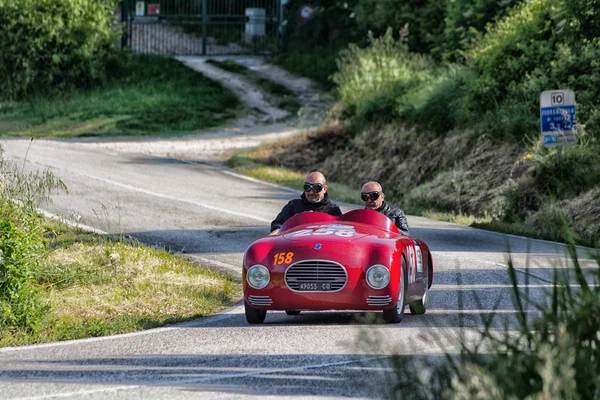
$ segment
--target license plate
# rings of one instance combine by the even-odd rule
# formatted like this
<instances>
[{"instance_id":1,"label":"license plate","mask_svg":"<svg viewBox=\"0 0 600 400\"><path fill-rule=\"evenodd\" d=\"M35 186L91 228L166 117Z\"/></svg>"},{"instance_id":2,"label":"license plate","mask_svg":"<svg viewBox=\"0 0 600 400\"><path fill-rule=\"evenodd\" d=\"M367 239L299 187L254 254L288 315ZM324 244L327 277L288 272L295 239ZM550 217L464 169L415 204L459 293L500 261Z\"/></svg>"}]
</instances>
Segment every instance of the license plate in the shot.
<instances>
[{"instance_id":1,"label":"license plate","mask_svg":"<svg viewBox=\"0 0 600 400\"><path fill-rule=\"evenodd\" d=\"M299 284L298 290L301 291L330 291L332 290L331 283L323 282L303 282Z\"/></svg>"}]
</instances>

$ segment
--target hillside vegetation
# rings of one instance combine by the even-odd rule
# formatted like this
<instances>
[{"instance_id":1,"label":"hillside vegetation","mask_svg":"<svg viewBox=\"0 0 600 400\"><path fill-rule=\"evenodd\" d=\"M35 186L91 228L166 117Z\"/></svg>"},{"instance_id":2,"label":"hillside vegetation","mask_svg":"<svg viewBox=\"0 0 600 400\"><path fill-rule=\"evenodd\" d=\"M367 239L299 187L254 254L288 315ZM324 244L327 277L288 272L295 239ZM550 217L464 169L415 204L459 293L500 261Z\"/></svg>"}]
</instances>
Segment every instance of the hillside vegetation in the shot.
<instances>
[{"instance_id":1,"label":"hillside vegetation","mask_svg":"<svg viewBox=\"0 0 600 400\"><path fill-rule=\"evenodd\" d=\"M294 149L288 148L271 158L272 163L303 170L319 168L331 179L357 187L371 178L380 181L391 201L413 211L431 209L489 217L498 229L518 229L541 238L564 240L564 224L573 230L579 243L598 246L600 241L600 129L598 125L600 94L600 2L592 0L529 0L523 1L459 0L454 2L426 1L396 3L389 1L374 2L357 0L347 14L367 40L353 40L357 33L346 35L350 43L337 55L337 67L330 77L339 99L332 118L336 121L295 146L315 148L315 141L322 150L315 152L300 151L301 157L293 157ZM542 90L571 89L576 94L578 140L576 146L546 149L540 144L539 97ZM311 23L325 26L326 12L321 12ZM299 27L289 40L301 36ZM378 36L386 25L392 26Z\"/></svg>"}]
</instances>

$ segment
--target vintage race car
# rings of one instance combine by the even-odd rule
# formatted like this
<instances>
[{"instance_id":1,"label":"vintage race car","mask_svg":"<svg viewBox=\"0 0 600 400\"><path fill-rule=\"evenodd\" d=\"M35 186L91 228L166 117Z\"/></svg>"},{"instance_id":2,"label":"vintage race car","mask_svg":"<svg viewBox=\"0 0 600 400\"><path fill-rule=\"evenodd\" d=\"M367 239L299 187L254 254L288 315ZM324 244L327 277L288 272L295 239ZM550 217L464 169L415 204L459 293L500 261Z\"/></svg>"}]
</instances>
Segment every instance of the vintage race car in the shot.
<instances>
[{"instance_id":1,"label":"vintage race car","mask_svg":"<svg viewBox=\"0 0 600 400\"><path fill-rule=\"evenodd\" d=\"M433 282L433 263L429 247L420 240L401 235L392 221L380 212L364 209L351 211L339 217L317 212L306 212L296 215L285 222L278 235L263 237L252 243L245 253L243 264L243 287L246 320L252 325L264 322L267 310L285 310L288 315L297 315L304 310L346 310L383 311L383 319L387 322L400 322L404 314L405 305L409 305L412 314L423 314L426 310L429 290Z\"/></svg>"}]
</instances>

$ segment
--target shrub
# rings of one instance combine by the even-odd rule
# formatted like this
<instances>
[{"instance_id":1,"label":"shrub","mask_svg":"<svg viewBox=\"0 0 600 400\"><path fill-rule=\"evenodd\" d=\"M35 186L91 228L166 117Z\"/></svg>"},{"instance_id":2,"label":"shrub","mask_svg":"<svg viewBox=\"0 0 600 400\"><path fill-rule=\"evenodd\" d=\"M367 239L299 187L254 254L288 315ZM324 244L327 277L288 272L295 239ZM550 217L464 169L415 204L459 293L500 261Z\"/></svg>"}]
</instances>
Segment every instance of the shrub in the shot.
<instances>
[{"instance_id":1,"label":"shrub","mask_svg":"<svg viewBox=\"0 0 600 400\"><path fill-rule=\"evenodd\" d=\"M44 318L47 307L40 302L33 272L44 261L45 249L42 237L42 219L35 209L40 200L48 199L51 190L61 183L48 172L40 172L24 173L14 165L3 158L3 151L0 146L0 235L0 330L19 328L35 330Z\"/></svg>"},{"instance_id":2,"label":"shrub","mask_svg":"<svg viewBox=\"0 0 600 400\"><path fill-rule=\"evenodd\" d=\"M394 33L406 27L409 34L407 38L407 46L410 51L422 53L429 53L435 38L442 34L444 29L445 7L446 0L418 0L408 1L386 0L358 0L355 9L358 32L363 36L371 30L376 36L383 35L390 27Z\"/></svg>"},{"instance_id":3,"label":"shrub","mask_svg":"<svg viewBox=\"0 0 600 400\"><path fill-rule=\"evenodd\" d=\"M393 37L392 30L388 29L384 36L376 38L373 34L369 33L369 47L362 49L355 45L351 44L348 49L341 52L338 61L338 72L334 74L333 80L338 86L339 101L344 108L362 117L373 115L384 119L392 115L398 98L404 93L410 89L417 86L431 72L430 61L425 56L409 53L405 43L405 33L398 41Z\"/></svg>"},{"instance_id":4,"label":"shrub","mask_svg":"<svg viewBox=\"0 0 600 400\"><path fill-rule=\"evenodd\" d=\"M114 26L113 13L117 0L0 0L0 92L2 97L19 98L35 90L62 89L72 86L81 86L86 87L105 78L107 65L111 61L120 32Z\"/></svg>"},{"instance_id":5,"label":"shrub","mask_svg":"<svg viewBox=\"0 0 600 400\"><path fill-rule=\"evenodd\" d=\"M538 121L539 94L544 90L555 89L570 89L575 91L578 104L578 123L586 125L591 136L598 136L600 131L597 127L598 116L597 109L600 104L600 66L597 61L600 54L600 42L598 24L590 17L600 12L600 2L593 0L528 0L512 10L507 17L491 26L488 33L479 37L475 45L465 53L467 64L474 72L476 76L466 102L469 106L472 120L485 114L484 122L479 131L491 131L495 137L512 137L520 139L534 129L533 121ZM502 116L510 116L509 124L502 124ZM509 115L520 109L524 110L513 118Z\"/></svg>"}]
</instances>

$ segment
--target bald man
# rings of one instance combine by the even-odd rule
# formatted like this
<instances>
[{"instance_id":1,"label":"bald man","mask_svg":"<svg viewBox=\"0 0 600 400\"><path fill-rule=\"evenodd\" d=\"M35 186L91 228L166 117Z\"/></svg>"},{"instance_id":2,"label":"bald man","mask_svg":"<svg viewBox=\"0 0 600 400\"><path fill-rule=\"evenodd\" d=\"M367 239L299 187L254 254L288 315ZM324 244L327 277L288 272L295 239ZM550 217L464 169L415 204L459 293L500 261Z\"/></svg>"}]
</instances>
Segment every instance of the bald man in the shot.
<instances>
[{"instance_id":1,"label":"bald man","mask_svg":"<svg viewBox=\"0 0 600 400\"><path fill-rule=\"evenodd\" d=\"M365 208L380 212L392 220L402 234L406 236L410 236L407 219L403 211L399 208L392 207L384 201L385 197L382 187L378 182L372 181L363 184L361 192L361 200L365 203Z\"/></svg>"},{"instance_id":2,"label":"bald man","mask_svg":"<svg viewBox=\"0 0 600 400\"><path fill-rule=\"evenodd\" d=\"M307 211L323 212L335 216L343 215L340 209L336 204L329 200L327 189L326 180L324 176L321 172L316 171L308 174L305 179L304 186L304 191L299 199L290 200L283 208L276 218L271 222L271 231L270 235L278 234L281 226L291 217L299 213Z\"/></svg>"}]
</instances>

